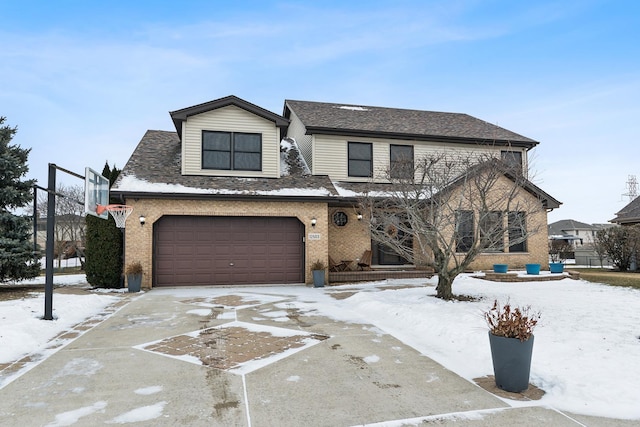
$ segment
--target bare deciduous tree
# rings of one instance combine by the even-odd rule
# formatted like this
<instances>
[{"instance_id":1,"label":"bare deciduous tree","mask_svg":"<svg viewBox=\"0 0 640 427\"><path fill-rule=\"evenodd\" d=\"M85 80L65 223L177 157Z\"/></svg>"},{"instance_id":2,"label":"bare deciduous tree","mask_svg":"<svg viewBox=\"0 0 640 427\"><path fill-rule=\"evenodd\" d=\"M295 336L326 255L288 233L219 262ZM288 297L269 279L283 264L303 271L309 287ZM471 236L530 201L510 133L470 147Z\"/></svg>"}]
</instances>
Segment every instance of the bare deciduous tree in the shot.
<instances>
[{"instance_id":1,"label":"bare deciduous tree","mask_svg":"<svg viewBox=\"0 0 640 427\"><path fill-rule=\"evenodd\" d=\"M67 186L63 184L59 184L57 188L55 222L54 234L55 234L54 250L58 261L58 267L61 267L61 262L65 255L76 254L84 268L85 217L84 219L84 205L80 203L84 198L84 188L78 185L74 186L73 185ZM38 214L40 218L46 218L47 214L47 201L48 195L44 192L39 194L38 199Z\"/></svg>"},{"instance_id":2,"label":"bare deciduous tree","mask_svg":"<svg viewBox=\"0 0 640 427\"><path fill-rule=\"evenodd\" d=\"M566 259L571 257L574 251L574 246L570 243L564 240L549 240L548 247L549 255L552 262L556 263L560 262L565 263Z\"/></svg>"},{"instance_id":3,"label":"bare deciduous tree","mask_svg":"<svg viewBox=\"0 0 640 427\"><path fill-rule=\"evenodd\" d=\"M604 236L600 232L604 230L599 230L593 238L592 247L598 258L600 262L600 267L603 268L604 260L608 258L607 249L605 244L602 238Z\"/></svg>"},{"instance_id":4,"label":"bare deciduous tree","mask_svg":"<svg viewBox=\"0 0 640 427\"><path fill-rule=\"evenodd\" d=\"M437 297L445 299L453 299L452 284L456 276L469 268L479 254L489 252L505 252L507 248L524 247L528 238L544 227L539 214L544 214L543 202L530 191L534 186L525 177L522 170L488 155L468 153L441 152L405 162L394 162L393 166L387 173L387 191L366 194L360 201L360 206L369 225L373 240L392 249L409 262L419 266L432 266L438 276Z\"/></svg>"},{"instance_id":5,"label":"bare deciduous tree","mask_svg":"<svg viewBox=\"0 0 640 427\"><path fill-rule=\"evenodd\" d=\"M615 267L622 271L626 271L630 269L636 260L636 255L640 247L640 225L633 225L631 226L618 226L600 230L597 233L597 240L607 255L611 260Z\"/></svg>"}]
</instances>

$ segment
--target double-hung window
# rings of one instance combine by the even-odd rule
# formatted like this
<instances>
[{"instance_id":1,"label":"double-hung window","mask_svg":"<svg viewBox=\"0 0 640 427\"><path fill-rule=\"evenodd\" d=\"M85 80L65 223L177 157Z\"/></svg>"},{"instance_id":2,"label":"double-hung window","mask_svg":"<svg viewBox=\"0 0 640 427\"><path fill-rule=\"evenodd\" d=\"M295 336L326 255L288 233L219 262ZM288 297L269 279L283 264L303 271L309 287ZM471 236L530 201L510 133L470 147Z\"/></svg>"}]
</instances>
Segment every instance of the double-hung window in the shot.
<instances>
[{"instance_id":1,"label":"double-hung window","mask_svg":"<svg viewBox=\"0 0 640 427\"><path fill-rule=\"evenodd\" d=\"M414 153L413 146L409 145L392 145L390 147L390 178L395 179L413 179L414 175Z\"/></svg>"},{"instance_id":2,"label":"double-hung window","mask_svg":"<svg viewBox=\"0 0 640 427\"><path fill-rule=\"evenodd\" d=\"M501 157L502 161L508 165L510 169L516 172L521 173L523 172L523 165L522 152L518 151L501 151Z\"/></svg>"},{"instance_id":3,"label":"double-hung window","mask_svg":"<svg viewBox=\"0 0 640 427\"><path fill-rule=\"evenodd\" d=\"M466 253L473 247L474 239L474 218L473 211L467 210L456 211L456 221L455 225L456 237L456 252Z\"/></svg>"},{"instance_id":4,"label":"double-hung window","mask_svg":"<svg viewBox=\"0 0 640 427\"><path fill-rule=\"evenodd\" d=\"M504 237L503 214L501 211L485 211L480 213L478 224L480 239L484 252L502 252L504 249Z\"/></svg>"},{"instance_id":5,"label":"double-hung window","mask_svg":"<svg viewBox=\"0 0 640 427\"><path fill-rule=\"evenodd\" d=\"M372 144L368 143L348 142L348 175L352 177L373 177L373 165Z\"/></svg>"},{"instance_id":6,"label":"double-hung window","mask_svg":"<svg viewBox=\"0 0 640 427\"><path fill-rule=\"evenodd\" d=\"M526 222L526 217L525 212L519 211L508 212L508 223L509 245L509 252L526 252L527 248L526 235L527 235Z\"/></svg>"},{"instance_id":7,"label":"double-hung window","mask_svg":"<svg viewBox=\"0 0 640 427\"><path fill-rule=\"evenodd\" d=\"M262 138L261 134L235 132L203 131L202 136L202 169L260 171L262 168Z\"/></svg>"}]
</instances>

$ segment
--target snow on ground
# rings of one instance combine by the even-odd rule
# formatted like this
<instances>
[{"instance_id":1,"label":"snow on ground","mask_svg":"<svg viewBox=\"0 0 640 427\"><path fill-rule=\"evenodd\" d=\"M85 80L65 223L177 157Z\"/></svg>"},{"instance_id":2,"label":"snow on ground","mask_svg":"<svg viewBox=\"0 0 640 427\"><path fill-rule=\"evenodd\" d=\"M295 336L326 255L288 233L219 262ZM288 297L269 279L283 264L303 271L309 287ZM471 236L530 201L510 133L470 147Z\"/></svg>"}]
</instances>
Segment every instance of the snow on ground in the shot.
<instances>
[{"instance_id":1,"label":"snow on ground","mask_svg":"<svg viewBox=\"0 0 640 427\"><path fill-rule=\"evenodd\" d=\"M640 380L640 292L634 289L614 287L569 279L545 282L505 283L490 282L462 275L454 283L454 292L483 298L476 302L447 302L435 298L435 288L419 288L373 292L360 292L340 303L345 310L338 315L334 306L328 309L334 317L350 320L350 313L356 314L351 320L364 319L465 378L470 379L493 374L487 328L482 315L496 298L503 303L509 301L514 305L531 305L534 310L542 313L541 322L536 329L530 381L547 392L542 400L536 403L578 413L616 418L640 418L640 407L637 403ZM322 312L328 305L320 303L316 308Z\"/></svg>"},{"instance_id":2,"label":"snow on ground","mask_svg":"<svg viewBox=\"0 0 640 427\"><path fill-rule=\"evenodd\" d=\"M381 331L389 333L468 380L493 374L486 326L481 314L497 299L503 303L510 301L512 305L530 305L543 316L536 330L531 376L531 382L547 392L541 401L522 403L508 401L512 405L547 405L562 410L603 417L640 419L640 407L637 403L640 378L640 291L568 279L545 282L498 283L462 275L454 282L454 293L479 297L476 302L459 302L443 301L434 297L436 278L428 279L428 287L380 290L381 285L424 284L424 279L398 280L323 288L319 289L299 286L247 288L198 288L160 289L153 292L168 292L179 297L198 295L209 296L233 292L251 299L270 300L283 294L296 299L286 303L288 308L296 308L302 313L312 311L338 320L371 324ZM43 349L47 340L86 318L99 312L116 297L103 294L84 295L54 295L54 307L58 320L42 321L43 300L38 298L0 302L0 362ZM338 300L331 297L329 293L359 290L349 298ZM163 410L160 406L147 410L142 418L156 416ZM370 355L367 363L376 363L376 355ZM126 419L137 419L140 414L127 414Z\"/></svg>"},{"instance_id":3,"label":"snow on ground","mask_svg":"<svg viewBox=\"0 0 640 427\"><path fill-rule=\"evenodd\" d=\"M102 293L94 293L86 295L63 294L54 292L53 299L53 312L54 320L47 321L42 319L44 315L44 292L31 292L32 297L26 297L19 300L0 301L0 363L6 363L17 360L26 355L44 351L50 341L62 332L69 330L79 323L99 313L108 305L116 301L118 297ZM86 285L86 279L84 275L63 275L54 277L54 285L70 285L79 284ZM44 279L19 282L23 284L29 284L44 283Z\"/></svg>"},{"instance_id":4,"label":"snow on ground","mask_svg":"<svg viewBox=\"0 0 640 427\"><path fill-rule=\"evenodd\" d=\"M88 285L87 283L85 274L69 274L67 275L54 275L54 280L53 282L55 286L61 286ZM10 285L23 285L27 286L34 285L45 285L45 276L39 276L32 279L24 280L17 282L9 282Z\"/></svg>"}]
</instances>

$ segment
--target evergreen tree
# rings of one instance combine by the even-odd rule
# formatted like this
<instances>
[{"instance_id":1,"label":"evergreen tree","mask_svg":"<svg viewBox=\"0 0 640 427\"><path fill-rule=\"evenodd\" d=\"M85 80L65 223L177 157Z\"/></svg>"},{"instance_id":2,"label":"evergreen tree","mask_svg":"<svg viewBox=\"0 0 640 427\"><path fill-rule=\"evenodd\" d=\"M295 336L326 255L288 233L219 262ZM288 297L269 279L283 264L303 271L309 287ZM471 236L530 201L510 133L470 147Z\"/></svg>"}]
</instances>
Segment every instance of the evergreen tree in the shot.
<instances>
[{"instance_id":1,"label":"evergreen tree","mask_svg":"<svg viewBox=\"0 0 640 427\"><path fill-rule=\"evenodd\" d=\"M123 252L123 235L122 230L116 227L114 219L109 215L107 220L88 215L86 219L86 246L85 253L86 257L85 268L88 283L96 287L109 288L119 288L123 286L123 278L122 274L123 264L122 256ZM115 166L111 169L107 162L102 172L103 177L109 178L110 186L114 183L120 172Z\"/></svg>"},{"instance_id":2,"label":"evergreen tree","mask_svg":"<svg viewBox=\"0 0 640 427\"><path fill-rule=\"evenodd\" d=\"M10 145L17 129L4 125L6 118L0 116L0 282L25 279L35 277L39 274L40 268L38 256L33 250L33 244L30 240L32 232L32 217L11 213L18 209L26 207L31 201L33 197L32 190L35 180L23 180L28 170L27 160L30 149L23 149L17 145Z\"/></svg>"}]
</instances>

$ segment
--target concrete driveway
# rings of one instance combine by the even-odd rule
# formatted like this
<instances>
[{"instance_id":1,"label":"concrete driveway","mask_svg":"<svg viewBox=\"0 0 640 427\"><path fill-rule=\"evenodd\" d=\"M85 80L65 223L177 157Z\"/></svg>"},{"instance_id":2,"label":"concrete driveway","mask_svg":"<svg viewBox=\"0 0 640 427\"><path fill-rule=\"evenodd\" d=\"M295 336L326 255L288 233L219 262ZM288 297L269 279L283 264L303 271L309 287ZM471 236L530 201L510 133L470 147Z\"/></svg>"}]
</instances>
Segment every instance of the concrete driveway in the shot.
<instances>
[{"instance_id":1,"label":"concrete driveway","mask_svg":"<svg viewBox=\"0 0 640 427\"><path fill-rule=\"evenodd\" d=\"M301 311L289 302L297 298L297 287L239 288L158 289L141 294L130 294L99 323L79 325L77 338L0 390L0 426L92 426L108 424L132 424L138 426L329 426L382 425L540 426L606 426L621 425L620 421L565 414L552 409L520 403L520 407L460 377L391 336L370 325L339 322L310 311ZM325 288L316 290L338 298L346 296L337 289Z\"/></svg>"}]
</instances>

